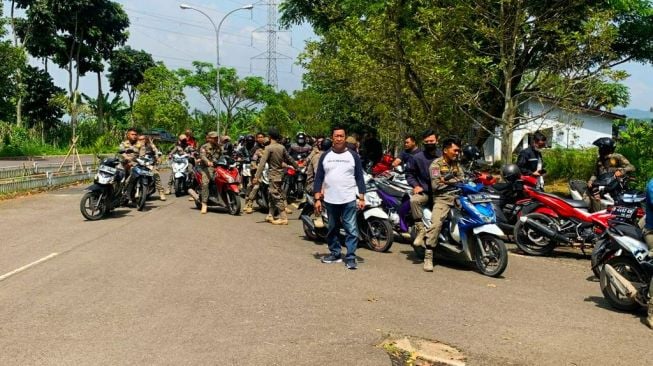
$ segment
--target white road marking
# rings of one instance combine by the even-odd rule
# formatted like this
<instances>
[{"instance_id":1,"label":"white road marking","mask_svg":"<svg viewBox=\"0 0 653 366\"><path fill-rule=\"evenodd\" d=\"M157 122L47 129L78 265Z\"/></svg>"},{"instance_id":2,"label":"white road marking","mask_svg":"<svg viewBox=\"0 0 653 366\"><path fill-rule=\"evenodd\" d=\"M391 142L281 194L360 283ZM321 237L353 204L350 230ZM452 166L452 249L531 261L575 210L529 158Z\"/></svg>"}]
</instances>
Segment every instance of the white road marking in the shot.
<instances>
[{"instance_id":1,"label":"white road marking","mask_svg":"<svg viewBox=\"0 0 653 366\"><path fill-rule=\"evenodd\" d=\"M17 269L13 271L7 273L0 276L0 281L2 281L12 276L28 269L36 265L46 261L55 257L60 254L58 253L53 253L49 255L31 263Z\"/></svg>"}]
</instances>

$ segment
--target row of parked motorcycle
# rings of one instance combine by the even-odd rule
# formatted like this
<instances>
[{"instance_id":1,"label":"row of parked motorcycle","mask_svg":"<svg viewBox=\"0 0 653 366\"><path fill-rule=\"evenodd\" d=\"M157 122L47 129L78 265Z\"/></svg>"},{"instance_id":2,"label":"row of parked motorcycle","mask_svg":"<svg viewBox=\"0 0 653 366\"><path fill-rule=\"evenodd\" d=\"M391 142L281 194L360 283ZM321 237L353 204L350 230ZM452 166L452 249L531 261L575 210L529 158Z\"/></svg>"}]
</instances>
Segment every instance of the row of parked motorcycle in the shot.
<instances>
[{"instance_id":1,"label":"row of parked motorcycle","mask_svg":"<svg viewBox=\"0 0 653 366\"><path fill-rule=\"evenodd\" d=\"M638 223L644 215L643 204L646 194L626 189L628 180L608 174L601 176L588 188L584 182L570 181L571 199L544 192L538 178L521 175L515 165L503 166L503 182L482 171L482 163L472 161L467 168L466 182L457 185L458 197L437 240L435 258L469 264L484 275L498 277L505 271L509 259L505 241L513 241L521 251L529 255L541 256L550 255L557 246L576 246L584 252L591 250L591 269L598 278L604 296L611 305L620 310L633 310L646 303L653 266ZM360 239L371 251L386 252L391 248L396 236L412 241L415 235L415 223L411 216L410 199L412 191L399 167L375 176L366 173L366 207L358 213ZM152 158L140 157L131 169L135 183L130 192L124 192L127 175L118 158L103 158L93 182L81 200L80 209L86 220L97 220L106 216L111 210L124 204L127 196L141 211L145 206L148 196L154 193ZM225 208L231 215L239 215L241 207L241 185L250 179L249 160L221 157L215 164L215 179L210 185L209 205ZM324 227L315 227L313 197L305 193L305 161L299 157L300 170L288 166L283 185L289 199L303 199L299 215L305 236L311 240L324 240L328 230ZM192 156L176 153L170 160L176 196L190 194L199 208L201 202L201 173L191 163ZM265 166L256 200L260 210L267 211L269 203L267 195L269 183ZM603 210L589 213L589 206L583 195L599 195ZM428 228L431 224L431 204L426 204L423 213L423 224ZM424 247L414 246L415 253L423 259ZM322 222L328 222L326 210L322 210Z\"/></svg>"}]
</instances>

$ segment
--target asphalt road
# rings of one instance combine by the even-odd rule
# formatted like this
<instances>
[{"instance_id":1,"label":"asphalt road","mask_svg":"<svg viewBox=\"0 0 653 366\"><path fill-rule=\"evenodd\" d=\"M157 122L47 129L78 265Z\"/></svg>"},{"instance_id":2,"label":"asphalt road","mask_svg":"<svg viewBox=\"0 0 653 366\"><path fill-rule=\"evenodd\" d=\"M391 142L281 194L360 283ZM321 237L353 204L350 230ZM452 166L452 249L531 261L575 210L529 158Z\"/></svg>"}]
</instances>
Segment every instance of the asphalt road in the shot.
<instances>
[{"instance_id":1,"label":"asphalt road","mask_svg":"<svg viewBox=\"0 0 653 366\"><path fill-rule=\"evenodd\" d=\"M48 156L46 157L28 157L6 158L0 158L0 168L30 167L35 163L42 166L47 165L52 165L61 164L65 160L65 156ZM79 157L80 160L83 164L94 161L94 156L86 154L80 154ZM72 164L72 156L69 156L66 161L67 165ZM75 159L76 163L77 161L76 157Z\"/></svg>"},{"instance_id":2,"label":"asphalt road","mask_svg":"<svg viewBox=\"0 0 653 366\"><path fill-rule=\"evenodd\" d=\"M391 365L388 356L376 346L388 334L404 334L439 340L460 349L468 358L468 365L647 365L653 357L653 332L640 323L644 314L621 313L608 309L597 284L590 276L588 259L565 255L549 258L534 258L512 255L503 279L487 278L462 266L437 264L434 273L424 273L414 259L409 245L396 243L388 254L359 249L359 270L347 271L342 264L322 265L317 258L326 248L303 239L300 221L293 219L288 227L266 224L262 213L235 217L218 211L202 216L186 198L170 198L167 202L149 201L146 213L122 208L105 221L85 222L78 210L82 186L0 202L0 279L0 333L0 365ZM10 276L4 275L42 258L41 262Z\"/></svg>"}]
</instances>

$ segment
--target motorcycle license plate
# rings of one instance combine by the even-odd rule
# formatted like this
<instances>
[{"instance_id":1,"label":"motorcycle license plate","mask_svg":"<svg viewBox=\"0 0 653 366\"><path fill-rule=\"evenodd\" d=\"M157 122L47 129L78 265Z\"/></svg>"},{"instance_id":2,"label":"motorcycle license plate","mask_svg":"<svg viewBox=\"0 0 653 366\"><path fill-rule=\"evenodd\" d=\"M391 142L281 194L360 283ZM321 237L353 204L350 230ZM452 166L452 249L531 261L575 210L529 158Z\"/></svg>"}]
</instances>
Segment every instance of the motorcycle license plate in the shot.
<instances>
[{"instance_id":1,"label":"motorcycle license plate","mask_svg":"<svg viewBox=\"0 0 653 366\"><path fill-rule=\"evenodd\" d=\"M117 169L109 166L102 165L99 167L99 171L111 174L115 174Z\"/></svg>"},{"instance_id":2,"label":"motorcycle license plate","mask_svg":"<svg viewBox=\"0 0 653 366\"><path fill-rule=\"evenodd\" d=\"M471 194L467 196L470 202L474 204L479 203L484 203L491 202L491 196L487 194Z\"/></svg>"},{"instance_id":3,"label":"motorcycle license plate","mask_svg":"<svg viewBox=\"0 0 653 366\"><path fill-rule=\"evenodd\" d=\"M629 219L633 218L636 212L636 208L627 207L623 207L621 206L619 207L615 207L612 212L615 216L620 218Z\"/></svg>"}]
</instances>

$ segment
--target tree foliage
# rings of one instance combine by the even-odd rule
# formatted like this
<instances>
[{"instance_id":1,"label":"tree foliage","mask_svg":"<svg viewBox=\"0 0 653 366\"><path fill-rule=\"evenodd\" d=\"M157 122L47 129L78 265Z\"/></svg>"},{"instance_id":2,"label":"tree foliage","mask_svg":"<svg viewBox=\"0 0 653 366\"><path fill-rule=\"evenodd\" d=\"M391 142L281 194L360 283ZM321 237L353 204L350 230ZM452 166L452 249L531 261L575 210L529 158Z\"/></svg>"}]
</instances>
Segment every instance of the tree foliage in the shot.
<instances>
[{"instance_id":1,"label":"tree foliage","mask_svg":"<svg viewBox=\"0 0 653 366\"><path fill-rule=\"evenodd\" d=\"M183 90L183 85L177 74L166 68L164 64L160 64L145 71L143 82L137 86L137 96L133 110L133 116L137 126L145 129L158 128L163 128L170 131L179 131L186 127L190 120L188 112L188 107Z\"/></svg>"},{"instance_id":2,"label":"tree foliage","mask_svg":"<svg viewBox=\"0 0 653 366\"><path fill-rule=\"evenodd\" d=\"M109 64L109 73L108 77L111 91L118 94L126 92L128 96L129 107L132 111L134 101L136 94L136 87L143 82L145 71L150 68L156 65L151 55L143 50L138 51L133 49L129 46L115 50L112 55Z\"/></svg>"}]
</instances>

